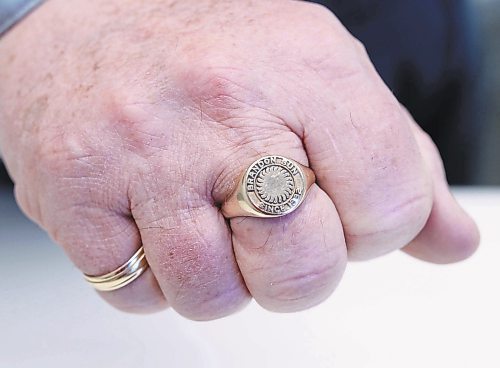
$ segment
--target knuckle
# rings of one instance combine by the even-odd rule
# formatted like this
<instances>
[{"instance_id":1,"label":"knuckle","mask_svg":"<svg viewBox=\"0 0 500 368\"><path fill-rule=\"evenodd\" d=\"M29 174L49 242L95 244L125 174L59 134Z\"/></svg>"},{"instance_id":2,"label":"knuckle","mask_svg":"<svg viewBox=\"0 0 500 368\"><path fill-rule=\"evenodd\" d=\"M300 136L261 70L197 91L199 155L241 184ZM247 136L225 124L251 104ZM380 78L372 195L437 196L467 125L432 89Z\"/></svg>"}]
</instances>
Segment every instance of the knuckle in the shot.
<instances>
[{"instance_id":1,"label":"knuckle","mask_svg":"<svg viewBox=\"0 0 500 368\"><path fill-rule=\"evenodd\" d=\"M70 132L61 130L60 132L49 131L38 139L36 145L33 149L34 158L32 159L36 164L36 170L34 174L37 180L43 187L39 188L45 198L60 198L60 200L51 202L44 201L43 210L52 213L66 211L72 207L78 208L82 206L97 207L105 206L120 213L128 211L128 201L126 193L128 182L127 173L120 169L122 157L113 149L106 148L103 142L105 138L95 136L75 130ZM52 222L57 220L46 219Z\"/></svg>"},{"instance_id":2,"label":"knuckle","mask_svg":"<svg viewBox=\"0 0 500 368\"><path fill-rule=\"evenodd\" d=\"M86 148L81 144L80 140L75 134L67 133L63 131L52 131L38 139L35 149L35 157L37 157L37 167L40 173L58 178L63 177L73 177L84 176L88 170L93 167L89 165L80 165L77 163L85 161L85 159L91 157Z\"/></svg>"},{"instance_id":3,"label":"knuckle","mask_svg":"<svg viewBox=\"0 0 500 368\"><path fill-rule=\"evenodd\" d=\"M368 53L368 52L365 45L357 38L353 36L351 38L353 42L355 48L359 54L366 58L369 58Z\"/></svg>"},{"instance_id":4,"label":"knuckle","mask_svg":"<svg viewBox=\"0 0 500 368\"><path fill-rule=\"evenodd\" d=\"M182 68L177 74L176 82L185 94L190 106L193 111L201 120L222 123L240 117L247 110L253 110L262 104L265 99L263 91L258 86L255 75L246 68L218 61L209 55L205 55L196 62Z\"/></svg>"},{"instance_id":5,"label":"knuckle","mask_svg":"<svg viewBox=\"0 0 500 368\"><path fill-rule=\"evenodd\" d=\"M120 140L111 140L110 144L114 150L118 150L123 154L131 153L140 157L148 158L159 152L167 150L171 147L173 121L181 120L174 112L182 110L169 96L165 96L163 90L168 90L170 86L164 85L151 94L140 89L129 89L125 91L112 90L107 92L107 100L103 106L104 114L104 128L109 132L118 136ZM159 84L165 83L160 81Z\"/></svg>"},{"instance_id":6,"label":"knuckle","mask_svg":"<svg viewBox=\"0 0 500 368\"><path fill-rule=\"evenodd\" d=\"M210 55L204 55L195 62L181 67L175 75L175 82L185 95L184 98L189 102L185 105L192 110L192 117L202 123L202 132L194 132L205 135L213 133L216 138L215 143L220 148L211 159L214 168L208 181L208 190L218 202L228 194L228 183L239 175L241 168L226 164L228 156L233 156L235 161L244 161L251 157L255 157L266 152L279 150L284 154L290 156L290 151L297 152L296 156L302 157L303 146L300 139L289 126L292 122L273 109L273 99L268 97L258 80L260 76L247 67L241 67L237 64L229 65Z\"/></svg>"}]
</instances>

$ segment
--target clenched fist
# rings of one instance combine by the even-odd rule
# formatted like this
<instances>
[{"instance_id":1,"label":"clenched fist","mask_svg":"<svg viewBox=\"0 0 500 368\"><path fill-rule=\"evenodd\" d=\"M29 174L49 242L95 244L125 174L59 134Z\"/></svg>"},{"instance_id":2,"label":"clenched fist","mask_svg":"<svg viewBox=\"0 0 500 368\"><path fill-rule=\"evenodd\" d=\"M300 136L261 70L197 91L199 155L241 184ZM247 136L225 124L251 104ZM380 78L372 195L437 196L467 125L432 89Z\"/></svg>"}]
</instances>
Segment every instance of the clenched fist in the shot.
<instances>
[{"instance_id":1,"label":"clenched fist","mask_svg":"<svg viewBox=\"0 0 500 368\"><path fill-rule=\"evenodd\" d=\"M252 297L266 309L283 312L303 310L329 297L341 278L348 259L367 260L401 248L415 257L438 263L453 262L467 257L476 249L479 231L450 195L438 152L431 141L417 126L377 75L363 48L327 9L309 3L283 0L269 1L160 0L144 2L128 0L54 0L46 2L0 41L0 147L15 185L15 195L22 209L60 244L83 274L104 275L123 264L143 244L150 268L134 282L116 291L100 293L108 302L125 311L148 312L169 306L190 319L203 320L221 317L239 310ZM237 217L227 220L220 208L234 191L240 174L252 162L265 155L283 155L311 168L317 177L302 205L292 213L278 218Z\"/></svg>"}]
</instances>

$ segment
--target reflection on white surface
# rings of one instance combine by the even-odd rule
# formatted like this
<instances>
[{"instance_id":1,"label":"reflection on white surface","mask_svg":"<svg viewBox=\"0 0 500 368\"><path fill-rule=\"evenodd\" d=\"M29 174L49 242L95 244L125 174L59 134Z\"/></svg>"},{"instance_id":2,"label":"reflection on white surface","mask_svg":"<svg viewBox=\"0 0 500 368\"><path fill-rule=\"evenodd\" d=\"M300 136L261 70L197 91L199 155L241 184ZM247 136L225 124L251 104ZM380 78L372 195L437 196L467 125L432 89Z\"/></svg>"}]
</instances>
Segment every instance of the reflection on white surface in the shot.
<instances>
[{"instance_id":1,"label":"reflection on white surface","mask_svg":"<svg viewBox=\"0 0 500 368\"><path fill-rule=\"evenodd\" d=\"M406 367L500 367L499 345L500 341L500 301L498 296L500 277L500 190L456 190L457 196L478 222L482 233L482 247L472 259L455 265L437 266L417 261L399 252L371 262L350 264L339 288L327 302L306 312L282 315L266 312L254 303L237 315L213 322L192 322L184 319L171 310L150 316L127 315L109 308L83 281L80 274L66 259L61 250L50 242L46 235L20 215L7 193L0 193L0 301L0 367L135 367Z\"/></svg>"}]
</instances>

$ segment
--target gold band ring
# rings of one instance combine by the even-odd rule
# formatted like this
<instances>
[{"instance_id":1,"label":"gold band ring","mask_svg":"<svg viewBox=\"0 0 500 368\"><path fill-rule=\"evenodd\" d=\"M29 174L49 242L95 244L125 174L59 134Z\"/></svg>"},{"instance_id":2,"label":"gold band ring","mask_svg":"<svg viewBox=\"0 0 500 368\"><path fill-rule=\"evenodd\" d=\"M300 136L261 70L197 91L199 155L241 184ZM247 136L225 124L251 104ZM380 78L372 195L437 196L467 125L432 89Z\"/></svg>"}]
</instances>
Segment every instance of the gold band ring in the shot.
<instances>
[{"instance_id":1,"label":"gold band ring","mask_svg":"<svg viewBox=\"0 0 500 368\"><path fill-rule=\"evenodd\" d=\"M123 287L129 284L139 277L149 266L146 259L143 247L141 246L133 256L124 264L115 270L104 275L94 276L84 274L85 279L96 289L100 291L112 291Z\"/></svg>"},{"instance_id":2,"label":"gold band ring","mask_svg":"<svg viewBox=\"0 0 500 368\"><path fill-rule=\"evenodd\" d=\"M237 187L222 206L222 213L227 218L246 216L267 218L284 216L296 210L304 200L310 187L315 181L315 175L311 169L283 156L273 155L262 157L252 163L242 174L238 181Z\"/></svg>"}]
</instances>

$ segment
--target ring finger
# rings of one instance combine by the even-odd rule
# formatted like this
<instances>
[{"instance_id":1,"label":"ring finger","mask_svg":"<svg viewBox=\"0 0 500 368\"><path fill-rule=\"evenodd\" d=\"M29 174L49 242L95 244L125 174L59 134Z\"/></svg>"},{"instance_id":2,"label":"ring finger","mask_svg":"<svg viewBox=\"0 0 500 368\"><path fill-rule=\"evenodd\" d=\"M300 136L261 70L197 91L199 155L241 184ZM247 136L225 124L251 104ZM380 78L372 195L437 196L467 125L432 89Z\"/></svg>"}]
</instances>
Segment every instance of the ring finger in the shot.
<instances>
[{"instance_id":1,"label":"ring finger","mask_svg":"<svg viewBox=\"0 0 500 368\"><path fill-rule=\"evenodd\" d=\"M257 302L266 309L279 312L290 312L305 309L321 302L332 293L342 276L346 263L347 256L341 223L333 202L317 185L313 184L301 206L288 215L275 218L237 217L231 219L232 239L236 259L248 289ZM306 162L304 153L299 150L287 152L286 157Z\"/></svg>"}]
</instances>

